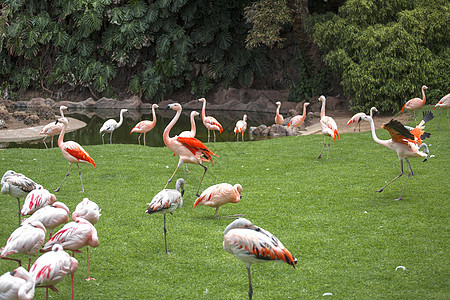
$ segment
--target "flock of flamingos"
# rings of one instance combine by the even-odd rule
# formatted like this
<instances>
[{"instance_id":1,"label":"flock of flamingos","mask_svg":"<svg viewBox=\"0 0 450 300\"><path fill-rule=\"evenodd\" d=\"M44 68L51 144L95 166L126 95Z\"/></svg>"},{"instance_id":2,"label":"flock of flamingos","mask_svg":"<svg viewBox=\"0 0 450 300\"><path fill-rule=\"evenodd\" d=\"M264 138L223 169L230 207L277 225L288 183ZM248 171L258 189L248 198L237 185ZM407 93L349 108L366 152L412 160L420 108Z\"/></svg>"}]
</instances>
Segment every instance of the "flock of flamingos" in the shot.
<instances>
[{"instance_id":1,"label":"flock of flamingos","mask_svg":"<svg viewBox=\"0 0 450 300\"><path fill-rule=\"evenodd\" d=\"M13 271L3 274L0 278L0 299L33 299L36 287L45 287L48 299L48 289L56 290L55 285L70 274L72 279L72 300L73 298L73 273L78 269L78 263L73 254L86 246L87 252L88 280L95 279L90 276L89 267L89 246L97 247L99 243L94 225L99 220L100 210L98 205L85 197L72 214L73 221L69 223L69 208L64 204L57 201L55 196L34 181L19 173L9 170L1 178L1 193L10 195L18 200L19 227L11 234L4 247L0 249L0 258L17 261L20 266ZM205 168L196 193L197 197L193 209L199 204L216 208L214 218L223 204L239 202L242 192L242 186L222 183L211 186L199 194L201 184L207 170L204 162L212 162L212 156L217 156L199 140L195 138L196 130L194 118L200 114L194 111L190 115L192 129L170 138L170 131L181 115L182 109L181 104L173 103L167 107L177 112L163 132L164 143L179 159L176 169L168 180L164 189L154 196L146 211L147 214L160 213L164 215L165 250L167 254L166 220L165 216L183 205L184 181L181 177L176 183L176 189L166 189L180 167L186 164L196 164ZM251 300L253 292L250 269L251 264L269 261L283 261L295 267L297 260L273 234L251 223L240 215L234 215L235 220L227 226L224 232L223 248L245 263L248 272L249 288L248 296ZM369 116L364 113L355 114L346 124L356 123L355 130L362 120L369 122L374 141L396 152L400 161L401 173L377 192L382 192L384 188L403 175L403 159L407 162L409 173L400 196L397 200L401 199L408 180L413 173L408 158L417 157L428 158L428 147L421 141L430 136L424 129L424 125L434 117L430 111L423 112L423 120L414 128L406 126L395 120L381 125L392 135L390 140L381 140L376 136L372 114L377 109L373 106ZM42 130L41 134L49 137L59 133L58 144L63 156L69 161L69 170L55 192L59 191L65 179L69 176L71 165L76 164L78 168L82 192L84 191L79 163L89 163L95 167L95 162L79 144L73 141L63 141L68 124L63 112L67 107L60 106L61 117L54 123L49 124ZM327 159L331 140L340 139L336 123L333 119L325 114L326 97L321 95L319 99L322 103L320 122L325 141L318 157L320 159L329 137ZM214 136L216 131L222 132L222 125L213 117L205 115L206 100L201 97L203 122L208 130L208 143L211 130ZM138 141L140 145L140 135L146 133L154 127L156 122L155 110L159 106L153 103L152 108L153 121L141 121L130 131L139 133ZM120 111L120 122L111 119L105 122L100 131L102 137L109 132L112 144L112 132L123 123L123 114L128 110L124 109ZM422 86L423 99L415 98L408 101L402 109L413 111L423 106L426 102L425 93L426 86ZM238 141L240 133L243 141L247 126L245 114L236 124L234 131ZM303 115L294 116L287 125L297 127L304 123L308 102L303 105ZM23 253L29 256L28 269L21 266L21 261L7 256L18 253ZM447 94L434 107L450 108L450 94ZM284 124L283 116L279 113L281 103L277 102L275 124ZM32 254L42 253L30 267ZM61 224L65 225L53 235L53 230ZM20 197L26 197L22 208L20 204ZM31 216L21 222L21 215ZM44 245L47 230L50 236ZM65 250L73 251L71 257Z\"/></svg>"}]
</instances>

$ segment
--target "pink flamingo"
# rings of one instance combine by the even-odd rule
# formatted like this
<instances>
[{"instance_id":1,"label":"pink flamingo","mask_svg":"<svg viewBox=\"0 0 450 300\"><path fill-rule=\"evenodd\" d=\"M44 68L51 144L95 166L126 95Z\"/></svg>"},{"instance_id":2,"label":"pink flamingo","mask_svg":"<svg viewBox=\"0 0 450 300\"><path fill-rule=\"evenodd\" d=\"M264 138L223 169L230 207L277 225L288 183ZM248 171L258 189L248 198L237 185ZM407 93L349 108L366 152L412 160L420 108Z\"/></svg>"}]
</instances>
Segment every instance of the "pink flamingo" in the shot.
<instances>
[{"instance_id":1,"label":"pink flamingo","mask_svg":"<svg viewBox=\"0 0 450 300\"><path fill-rule=\"evenodd\" d=\"M210 140L210 130L212 130L214 135L214 142L216 142L216 138L215 131L220 131L218 132L222 133L223 129L222 125L213 117L211 116L206 116L205 110L206 108L206 100L205 98L201 98L197 101L199 101L203 103L202 110L202 119L205 126L208 130L208 144Z\"/></svg>"},{"instance_id":2,"label":"pink flamingo","mask_svg":"<svg viewBox=\"0 0 450 300\"><path fill-rule=\"evenodd\" d=\"M250 270L251 264L272 261L285 262L295 268L297 261L276 237L269 232L259 227L254 225L248 220L244 218L239 218L227 226L224 233L224 239L223 246L224 250L232 254L246 264L248 274L249 286L249 299L251 300L253 292L251 278L251 274Z\"/></svg>"},{"instance_id":3,"label":"pink flamingo","mask_svg":"<svg viewBox=\"0 0 450 300\"><path fill-rule=\"evenodd\" d=\"M381 192L390 184L403 175L403 159L405 159L408 165L409 169L408 177L405 183L400 196L397 200L401 200L406 185L411 175L414 175L410 164L408 158L413 157L428 157L428 148L426 144L421 141L431 135L423 132L424 124L429 121L435 116L429 111L423 113L423 119L420 124L411 130L402 125L401 123L392 119L389 123L384 123L381 127L387 130L391 136L391 139L387 140L381 140L376 136L374 123L372 117L366 115L361 118L370 123L373 138L375 142L388 148L396 152L400 162L401 171L399 175L393 179L376 192ZM421 147L425 147L425 152L420 151Z\"/></svg>"},{"instance_id":4,"label":"pink flamingo","mask_svg":"<svg viewBox=\"0 0 450 300\"><path fill-rule=\"evenodd\" d=\"M221 183L209 187L205 190L202 193L195 202L193 208L193 212L197 205L203 205L216 208L214 218L218 218L217 216L219 208L223 205L229 203L238 203L242 196L242 186L239 184L232 185L227 183ZM241 217L244 215L235 215Z\"/></svg>"},{"instance_id":5,"label":"pink flamingo","mask_svg":"<svg viewBox=\"0 0 450 300\"><path fill-rule=\"evenodd\" d=\"M54 192L58 192L66 178L69 176L72 163L73 164L77 164L82 189L81 192L84 192L84 188L82 182L81 175L81 171L78 163L89 163L96 167L94 160L90 157L88 153L83 149L81 145L73 141L63 142L65 132L66 132L68 121L66 118L61 118L56 121L60 122L64 125L62 131L58 139L58 145L63 155L69 162L69 167L68 172L64 178L60 185Z\"/></svg>"},{"instance_id":6,"label":"pink flamingo","mask_svg":"<svg viewBox=\"0 0 450 300\"><path fill-rule=\"evenodd\" d=\"M301 126L303 124L306 117L306 107L311 104L309 102L305 102L303 106L303 115L297 115L292 118L288 123L287 128L291 127L289 126L297 127Z\"/></svg>"},{"instance_id":7,"label":"pink flamingo","mask_svg":"<svg viewBox=\"0 0 450 300\"><path fill-rule=\"evenodd\" d=\"M101 128L100 127L99 133L103 133L102 136L102 142L104 145L104 136L106 133L110 133L110 144L112 144L112 137L113 131L122 125L123 121L123 113L129 111L126 109L121 109L120 114L120 118L119 122L113 119L109 119L106 121L104 123Z\"/></svg>"},{"instance_id":8,"label":"pink flamingo","mask_svg":"<svg viewBox=\"0 0 450 300\"><path fill-rule=\"evenodd\" d=\"M284 121L284 120L283 116L279 113L281 105L281 102L279 101L277 102L276 103L277 106L275 120L275 124L280 125L282 125Z\"/></svg>"},{"instance_id":9,"label":"pink flamingo","mask_svg":"<svg viewBox=\"0 0 450 300\"><path fill-rule=\"evenodd\" d=\"M72 214L72 220L75 220L74 221L78 218L82 218L88 221L93 225L97 223L99 221L99 217L101 216L100 212L101 210L98 205L94 202L89 200L88 198L84 198L76 207L75 211Z\"/></svg>"},{"instance_id":10,"label":"pink flamingo","mask_svg":"<svg viewBox=\"0 0 450 300\"><path fill-rule=\"evenodd\" d=\"M204 172L200 181L196 195L199 196L199 192L201 184L207 170L207 167L202 164L202 162L212 162L211 154L212 155L218 156L207 148L202 142L195 138L183 137L176 136L171 138L169 135L172 128L178 120L182 111L181 105L177 103L168 104L168 108L175 110L176 114L170 123L168 124L163 133L163 140L166 146L176 155L180 157L177 167L164 188L164 190L172 180L180 166L185 163L198 164L204 168Z\"/></svg>"},{"instance_id":11,"label":"pink flamingo","mask_svg":"<svg viewBox=\"0 0 450 300\"><path fill-rule=\"evenodd\" d=\"M31 263L31 256L34 254L38 255L38 251L44 242L45 238L46 230L43 224L39 221L34 221L23 225L18 228L12 233L8 239L6 244L1 250L0 258L4 259L13 260L18 262L21 267L21 261L16 259L6 258L9 254L24 253L29 256L28 271Z\"/></svg>"},{"instance_id":12,"label":"pink flamingo","mask_svg":"<svg viewBox=\"0 0 450 300\"><path fill-rule=\"evenodd\" d=\"M0 299L11 299L26 300L30 300L34 298L35 290L35 282L32 276L22 267L17 267L14 271L3 274L0 278Z\"/></svg>"},{"instance_id":13,"label":"pink flamingo","mask_svg":"<svg viewBox=\"0 0 450 300\"><path fill-rule=\"evenodd\" d=\"M360 132L360 127L361 117L365 115L365 113L361 112L352 116L352 118L347 122L347 126L348 125L352 123L356 123L354 130L354 132L359 125L359 130ZM378 112L378 110L374 107L373 106L370 110L370 117L374 118L373 117L373 111Z\"/></svg>"},{"instance_id":14,"label":"pink flamingo","mask_svg":"<svg viewBox=\"0 0 450 300\"><path fill-rule=\"evenodd\" d=\"M402 108L402 113L403 113L405 108L411 111L413 111L413 115L415 118L415 113L414 111L424 106L426 101L425 90L429 88L428 87L424 85L423 85L421 89L422 91L422 95L423 99L417 98L410 99L410 100L406 102L404 106Z\"/></svg>"},{"instance_id":15,"label":"pink flamingo","mask_svg":"<svg viewBox=\"0 0 450 300\"><path fill-rule=\"evenodd\" d=\"M449 116L448 112L448 108L450 108L450 94L448 94L446 95L440 99L440 101L435 105L434 109L437 109L435 108L440 107L447 110L447 113L448 127L450 130ZM441 111L439 114L438 126L438 130L439 130L440 120Z\"/></svg>"},{"instance_id":16,"label":"pink flamingo","mask_svg":"<svg viewBox=\"0 0 450 300\"><path fill-rule=\"evenodd\" d=\"M99 243L98 237L97 235L97 231L93 225L88 221L82 218L78 218L73 222L67 224L61 229L42 247L41 251L45 252L50 250L55 244L59 244L66 250L71 250L74 256L74 252L80 252L78 249L85 246L98 247ZM96 280L93 278L91 278L90 273L89 256L88 247L87 248L88 278L85 280Z\"/></svg>"},{"instance_id":17,"label":"pink flamingo","mask_svg":"<svg viewBox=\"0 0 450 300\"><path fill-rule=\"evenodd\" d=\"M20 198L25 196L33 190L42 188L42 186L34 182L34 181L20 173L17 173L11 170L7 170L4 174L1 180L1 194L9 194L13 197L18 199L18 207L19 227L21 223L21 211Z\"/></svg>"},{"instance_id":18,"label":"pink flamingo","mask_svg":"<svg viewBox=\"0 0 450 300\"><path fill-rule=\"evenodd\" d=\"M53 286L62 281L66 275L71 274L72 296L72 300L74 299L73 273L78 269L78 261L74 257L70 257L70 255L64 251L62 246L58 244L54 244L50 251L42 255L36 260L31 268L30 274L35 280L36 287L46 287L46 299L48 299L48 287L54 291L57 292L59 291Z\"/></svg>"},{"instance_id":19,"label":"pink flamingo","mask_svg":"<svg viewBox=\"0 0 450 300\"><path fill-rule=\"evenodd\" d=\"M59 225L67 223L69 220L69 209L64 203L60 202L54 202L53 204L43 207L39 209L35 212L28 218L24 220L22 224L27 224L31 223L35 221L40 221L49 232L49 239L53 238L52 237L54 228L58 227Z\"/></svg>"},{"instance_id":20,"label":"pink flamingo","mask_svg":"<svg viewBox=\"0 0 450 300\"><path fill-rule=\"evenodd\" d=\"M234 133L237 139L237 141L239 141L238 137L238 133L241 133L242 137L242 141L244 141L244 132L246 131L247 127L247 116L245 113L242 120L237 121L236 125L234 129Z\"/></svg>"},{"instance_id":21,"label":"pink flamingo","mask_svg":"<svg viewBox=\"0 0 450 300\"><path fill-rule=\"evenodd\" d=\"M39 135L44 135L43 142L46 148L48 148L45 141L47 137L51 136L51 146L53 149L53 139L54 135L59 134L62 130L63 125L53 122L51 122L43 127L39 133ZM64 112L62 111L67 109L67 107L62 105L60 107L60 113L61 117L64 117Z\"/></svg>"},{"instance_id":22,"label":"pink flamingo","mask_svg":"<svg viewBox=\"0 0 450 300\"><path fill-rule=\"evenodd\" d=\"M199 115L200 114L196 111L192 111L190 115L191 130L189 131L184 131L182 132L177 136L182 137L189 137L194 138L196 134L196 130L195 117ZM184 167L186 172L189 172L187 165L183 164L183 169ZM175 154L174 155L175 157Z\"/></svg>"},{"instance_id":23,"label":"pink flamingo","mask_svg":"<svg viewBox=\"0 0 450 300\"><path fill-rule=\"evenodd\" d=\"M156 108L160 107L156 104L152 104L152 113L153 119L152 121L144 120L140 122L131 130L130 134L134 132L135 132L139 133L138 140L139 146L140 144L140 138L143 132L144 136L144 146L146 145L146 141L145 136L146 138L146 133L153 129L155 127L156 123L156 117L155 108Z\"/></svg>"},{"instance_id":24,"label":"pink flamingo","mask_svg":"<svg viewBox=\"0 0 450 300\"><path fill-rule=\"evenodd\" d=\"M168 213L172 214L177 209L182 207L183 202L182 197L184 194L184 188L185 182L183 178L179 178L176 183L176 189L164 189L154 196L147 209L145 212L148 214L158 213L163 214L164 218L164 229L165 245L165 249L166 253L169 253L167 249L167 241L166 236L167 232L166 227L166 214Z\"/></svg>"},{"instance_id":25,"label":"pink flamingo","mask_svg":"<svg viewBox=\"0 0 450 300\"><path fill-rule=\"evenodd\" d=\"M23 216L28 215L32 215L34 212L43 207L51 204L55 202L56 201L56 197L47 190L43 188L41 189L36 189L30 192L26 197L22 208L21 213Z\"/></svg>"},{"instance_id":26,"label":"pink flamingo","mask_svg":"<svg viewBox=\"0 0 450 300\"><path fill-rule=\"evenodd\" d=\"M324 134L324 144L321 152L318 157L319 160L326 145L326 138L327 136L334 139L335 142L336 140L336 136L339 140L339 134L337 129L337 125L333 118L325 115L326 99L323 95L319 97L319 101L322 101L321 116L321 120L320 120L322 131L323 136ZM325 159L328 159L329 150L330 146L330 141L328 144L327 158Z\"/></svg>"}]
</instances>

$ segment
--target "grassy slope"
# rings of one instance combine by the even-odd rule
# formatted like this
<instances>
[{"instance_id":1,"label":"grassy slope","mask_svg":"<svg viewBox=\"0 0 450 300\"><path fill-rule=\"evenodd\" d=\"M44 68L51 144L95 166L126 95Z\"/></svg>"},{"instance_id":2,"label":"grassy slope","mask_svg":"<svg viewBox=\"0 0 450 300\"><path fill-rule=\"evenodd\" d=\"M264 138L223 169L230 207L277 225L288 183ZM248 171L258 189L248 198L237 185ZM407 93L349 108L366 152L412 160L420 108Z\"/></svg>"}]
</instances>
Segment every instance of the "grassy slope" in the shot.
<instances>
[{"instance_id":1,"label":"grassy slope","mask_svg":"<svg viewBox=\"0 0 450 300\"><path fill-rule=\"evenodd\" d=\"M207 144L219 156L209 168L201 189L220 182L242 183L243 197L240 203L227 205L221 208L218 215L245 214L248 219L276 235L299 261L296 270L286 264L269 263L254 265L252 271L255 299L317 298L327 291L341 298L414 298L443 299L449 297L448 221L450 132L446 130L437 131L437 120L428 123L427 130L432 133L430 152L436 156L424 164L418 157L410 160L416 176L410 179L402 201L394 201L399 195L406 176L394 183L382 193L373 192L399 173L399 164L395 153L374 143L369 132L342 134L338 143L332 143L329 160L317 160L323 139L322 135L291 137L256 142ZM182 209L167 217L169 255L165 255L162 215L147 215L143 212L154 195L163 188L178 162L167 148L153 148L134 145L85 146L96 162L97 169L87 165L81 165L86 193L81 194L76 165L56 197L72 210L85 196L99 204L103 213L97 226L101 246L90 251L92 276L98 280L87 282L86 250L76 256L81 265L75 275L75 295L77 299L153 299L157 297L188 299L200 298L227 299L245 299L248 289L245 265L222 249L223 231L231 219L212 219L214 209L201 206L192 212L195 192L203 169L189 164L190 174L179 171L178 175L186 179L186 192ZM8 149L0 151L0 173L10 169L23 173L49 189L57 187L67 171L67 163L58 149L47 150L27 149ZM17 223L17 202L8 195L2 195L0 211L0 244L4 245ZM70 279L66 278L59 286L60 294L51 293L53 299L67 299L70 294ZM15 268L16 264L10 261L0 261L0 275ZM44 299L45 291L38 288L35 299ZM377 130L379 138L388 139L387 131ZM406 271L394 270L399 265L406 266Z\"/></svg>"}]
</instances>

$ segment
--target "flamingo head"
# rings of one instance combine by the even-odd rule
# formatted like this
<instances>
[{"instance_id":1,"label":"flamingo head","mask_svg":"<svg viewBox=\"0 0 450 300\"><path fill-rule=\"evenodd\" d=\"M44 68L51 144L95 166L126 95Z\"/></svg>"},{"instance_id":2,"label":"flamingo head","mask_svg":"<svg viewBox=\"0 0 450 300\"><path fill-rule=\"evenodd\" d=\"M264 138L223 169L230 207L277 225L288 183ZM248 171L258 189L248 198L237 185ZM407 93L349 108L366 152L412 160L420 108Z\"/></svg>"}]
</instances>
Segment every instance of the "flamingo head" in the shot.
<instances>
[{"instance_id":1,"label":"flamingo head","mask_svg":"<svg viewBox=\"0 0 450 300\"><path fill-rule=\"evenodd\" d=\"M156 104L154 104L153 103L152 108L157 109L155 108L159 108L160 107Z\"/></svg>"},{"instance_id":2,"label":"flamingo head","mask_svg":"<svg viewBox=\"0 0 450 300\"><path fill-rule=\"evenodd\" d=\"M206 99L205 98L201 98L197 100L200 102L206 102Z\"/></svg>"},{"instance_id":3,"label":"flamingo head","mask_svg":"<svg viewBox=\"0 0 450 300\"><path fill-rule=\"evenodd\" d=\"M60 110L68 110L68 107L63 105L61 107L60 105Z\"/></svg>"},{"instance_id":4,"label":"flamingo head","mask_svg":"<svg viewBox=\"0 0 450 300\"><path fill-rule=\"evenodd\" d=\"M309 106L311 104L308 102L306 102L305 101L304 106Z\"/></svg>"},{"instance_id":5,"label":"flamingo head","mask_svg":"<svg viewBox=\"0 0 450 300\"><path fill-rule=\"evenodd\" d=\"M199 113L196 111L192 111L191 113L191 117L194 117L199 116Z\"/></svg>"},{"instance_id":6,"label":"flamingo head","mask_svg":"<svg viewBox=\"0 0 450 300\"><path fill-rule=\"evenodd\" d=\"M422 86L422 90L424 90L428 89L428 87L424 85Z\"/></svg>"},{"instance_id":7,"label":"flamingo head","mask_svg":"<svg viewBox=\"0 0 450 300\"><path fill-rule=\"evenodd\" d=\"M322 102L326 100L325 96L323 95L322 95L318 98L319 99L317 100Z\"/></svg>"},{"instance_id":8,"label":"flamingo head","mask_svg":"<svg viewBox=\"0 0 450 300\"><path fill-rule=\"evenodd\" d=\"M57 119L55 123L56 125L58 122L63 124L65 125L68 125L68 119L64 117Z\"/></svg>"},{"instance_id":9,"label":"flamingo head","mask_svg":"<svg viewBox=\"0 0 450 300\"><path fill-rule=\"evenodd\" d=\"M181 105L178 103L173 103L169 104L166 108L167 109L165 110L170 109L177 111L181 110Z\"/></svg>"},{"instance_id":10,"label":"flamingo head","mask_svg":"<svg viewBox=\"0 0 450 300\"><path fill-rule=\"evenodd\" d=\"M276 105L280 106L282 104L280 103L282 102L278 101L277 100Z\"/></svg>"},{"instance_id":11,"label":"flamingo head","mask_svg":"<svg viewBox=\"0 0 450 300\"><path fill-rule=\"evenodd\" d=\"M247 116L246 113L243 117L243 121L247 121Z\"/></svg>"}]
</instances>

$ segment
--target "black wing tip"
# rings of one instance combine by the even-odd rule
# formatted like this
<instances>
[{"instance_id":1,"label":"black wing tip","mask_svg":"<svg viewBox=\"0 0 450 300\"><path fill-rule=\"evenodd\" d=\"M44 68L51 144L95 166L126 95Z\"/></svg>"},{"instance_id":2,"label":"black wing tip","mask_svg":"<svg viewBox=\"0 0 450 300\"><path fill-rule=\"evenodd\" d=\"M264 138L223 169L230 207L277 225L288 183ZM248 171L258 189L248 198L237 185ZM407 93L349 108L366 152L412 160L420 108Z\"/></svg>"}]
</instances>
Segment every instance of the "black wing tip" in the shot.
<instances>
[{"instance_id":1,"label":"black wing tip","mask_svg":"<svg viewBox=\"0 0 450 300\"><path fill-rule=\"evenodd\" d=\"M433 113L430 111L423 111L423 119L424 123L431 121L434 117Z\"/></svg>"},{"instance_id":2,"label":"black wing tip","mask_svg":"<svg viewBox=\"0 0 450 300\"><path fill-rule=\"evenodd\" d=\"M414 137L406 127L400 122L394 119L392 119L387 123L383 124L383 128L390 128L396 131L408 139L414 139Z\"/></svg>"}]
</instances>

